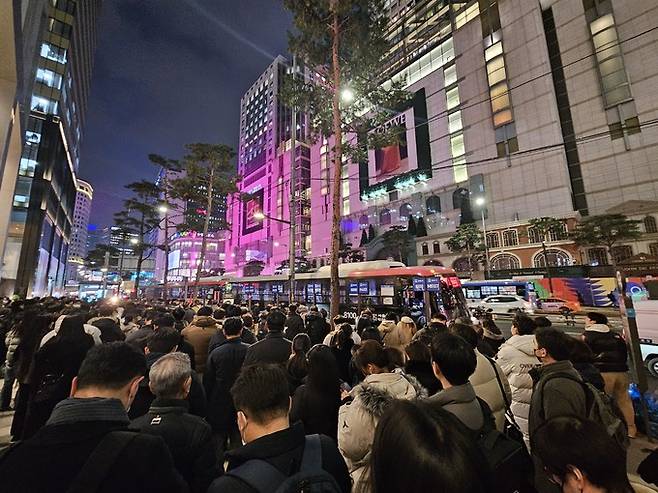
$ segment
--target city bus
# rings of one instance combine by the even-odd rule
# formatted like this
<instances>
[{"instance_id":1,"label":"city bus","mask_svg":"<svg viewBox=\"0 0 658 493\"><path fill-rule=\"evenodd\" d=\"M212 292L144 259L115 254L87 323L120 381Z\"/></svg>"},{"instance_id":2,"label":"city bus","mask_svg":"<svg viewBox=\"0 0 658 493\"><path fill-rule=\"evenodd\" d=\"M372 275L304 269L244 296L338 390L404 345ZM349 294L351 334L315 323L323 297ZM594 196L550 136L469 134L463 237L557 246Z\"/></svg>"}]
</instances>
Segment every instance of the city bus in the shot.
<instances>
[{"instance_id":1,"label":"city bus","mask_svg":"<svg viewBox=\"0 0 658 493\"><path fill-rule=\"evenodd\" d=\"M355 318L365 307L372 311L375 319L383 319L388 312L405 313L424 313L427 318L434 313L443 313L449 318L470 317L462 289L461 283L453 269L437 266L408 267L401 263L387 260L339 264L340 290L340 313L349 318ZM199 283L200 298L239 304L245 303L263 307L270 303L289 302L289 280L287 275L263 275L250 277L221 276L204 278ZM313 272L296 274L294 301L329 309L330 293L330 266L324 266ZM188 294L195 284L191 281L188 286ZM176 290L180 286L171 286Z\"/></svg>"}]
</instances>

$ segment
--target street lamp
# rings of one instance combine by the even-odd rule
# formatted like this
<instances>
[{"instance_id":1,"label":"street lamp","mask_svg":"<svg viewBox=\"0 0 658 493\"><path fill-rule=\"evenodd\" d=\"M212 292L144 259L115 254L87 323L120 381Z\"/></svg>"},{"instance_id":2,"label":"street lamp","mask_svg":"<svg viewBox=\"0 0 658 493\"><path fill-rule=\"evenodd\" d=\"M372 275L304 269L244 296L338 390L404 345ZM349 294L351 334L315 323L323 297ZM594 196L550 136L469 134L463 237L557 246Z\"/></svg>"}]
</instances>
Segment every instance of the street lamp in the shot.
<instances>
[{"instance_id":1,"label":"street lamp","mask_svg":"<svg viewBox=\"0 0 658 493\"><path fill-rule=\"evenodd\" d=\"M489 252L487 242L487 234L485 216L485 207L486 201L484 197L480 195L475 201L476 204L481 210L482 226L484 239L485 257L485 269L486 277L489 278L490 276L490 271Z\"/></svg>"},{"instance_id":2,"label":"street lamp","mask_svg":"<svg viewBox=\"0 0 658 493\"><path fill-rule=\"evenodd\" d=\"M253 216L255 220L261 221L265 219L268 219L272 221L281 223L289 225L291 224L291 222L286 220L277 218L263 213L262 211L257 211L259 212L255 212Z\"/></svg>"},{"instance_id":3,"label":"street lamp","mask_svg":"<svg viewBox=\"0 0 658 493\"><path fill-rule=\"evenodd\" d=\"M133 245L137 245L139 242L140 241L136 238L132 238L128 241Z\"/></svg>"},{"instance_id":4,"label":"street lamp","mask_svg":"<svg viewBox=\"0 0 658 493\"><path fill-rule=\"evenodd\" d=\"M168 207L165 205L161 205L158 207L158 211L162 213L166 213L168 211Z\"/></svg>"},{"instance_id":5,"label":"street lamp","mask_svg":"<svg viewBox=\"0 0 658 493\"><path fill-rule=\"evenodd\" d=\"M355 95L353 90L348 87L346 87L341 90L340 95L342 101L347 104L351 103L354 99Z\"/></svg>"},{"instance_id":6,"label":"street lamp","mask_svg":"<svg viewBox=\"0 0 658 493\"><path fill-rule=\"evenodd\" d=\"M294 245L295 245L294 230L294 226L292 222L267 215L260 211L258 211L253 214L254 219L261 221L267 218L267 219L284 224L290 225L290 242L289 246L290 250L289 259L289 275L290 303L294 302L295 282L295 275L294 271L296 260ZM279 246L278 242L274 242L274 246Z\"/></svg>"}]
</instances>

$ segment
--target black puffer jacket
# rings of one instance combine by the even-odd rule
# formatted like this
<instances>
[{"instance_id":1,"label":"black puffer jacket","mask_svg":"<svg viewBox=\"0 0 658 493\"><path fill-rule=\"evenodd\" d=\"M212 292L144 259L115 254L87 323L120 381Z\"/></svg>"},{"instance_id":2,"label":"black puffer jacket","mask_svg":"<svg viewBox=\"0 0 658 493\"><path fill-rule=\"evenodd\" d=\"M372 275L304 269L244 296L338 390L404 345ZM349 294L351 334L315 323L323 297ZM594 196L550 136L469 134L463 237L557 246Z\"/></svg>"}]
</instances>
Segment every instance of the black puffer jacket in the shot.
<instances>
[{"instance_id":1,"label":"black puffer jacket","mask_svg":"<svg viewBox=\"0 0 658 493\"><path fill-rule=\"evenodd\" d=\"M291 341L297 334L305 332L304 321L301 316L295 313L288 316L285 322L285 326L284 333L286 337Z\"/></svg>"},{"instance_id":2,"label":"black puffer jacket","mask_svg":"<svg viewBox=\"0 0 658 493\"><path fill-rule=\"evenodd\" d=\"M153 402L147 414L138 418L132 422L131 427L143 433L162 437L170 451L176 468L181 475L185 479L193 493L199 493L206 492L211 482L220 475L212 442L212 435L210 426L202 419L188 413L188 403L184 400L173 400L156 398Z\"/></svg>"},{"instance_id":3,"label":"black puffer jacket","mask_svg":"<svg viewBox=\"0 0 658 493\"><path fill-rule=\"evenodd\" d=\"M607 325L596 324L587 327L584 333L584 339L591 349L595 356L594 364L601 373L612 372L628 372L627 355L627 348L623 339L618 334L611 332Z\"/></svg>"},{"instance_id":4,"label":"black puffer jacket","mask_svg":"<svg viewBox=\"0 0 658 493\"><path fill-rule=\"evenodd\" d=\"M102 318L93 319L88 322L98 328L101 332L101 339L103 343L116 342L125 340L125 335L121 329L120 325L114 318L106 317L100 317Z\"/></svg>"},{"instance_id":5,"label":"black puffer jacket","mask_svg":"<svg viewBox=\"0 0 658 493\"><path fill-rule=\"evenodd\" d=\"M321 344L326 336L330 331L330 326L322 316L319 313L311 312L306 315L306 330L311 341L311 345Z\"/></svg>"}]
</instances>

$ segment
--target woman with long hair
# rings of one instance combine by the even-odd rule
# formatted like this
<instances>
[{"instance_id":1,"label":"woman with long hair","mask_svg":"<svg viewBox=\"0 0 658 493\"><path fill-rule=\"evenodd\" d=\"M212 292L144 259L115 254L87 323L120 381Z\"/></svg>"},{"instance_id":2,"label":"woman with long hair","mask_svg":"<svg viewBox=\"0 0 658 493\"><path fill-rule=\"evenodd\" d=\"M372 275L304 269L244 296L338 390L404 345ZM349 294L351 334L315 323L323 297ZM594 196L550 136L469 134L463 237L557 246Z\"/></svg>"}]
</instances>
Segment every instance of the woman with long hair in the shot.
<instances>
[{"instance_id":1,"label":"woman with long hair","mask_svg":"<svg viewBox=\"0 0 658 493\"><path fill-rule=\"evenodd\" d=\"M331 349L337 363L340 377L345 382L351 382L350 371L350 362L352 358L352 347L355 345L352 337L353 331L352 326L348 323L342 323L339 327L332 341Z\"/></svg>"},{"instance_id":2,"label":"woman with long hair","mask_svg":"<svg viewBox=\"0 0 658 493\"><path fill-rule=\"evenodd\" d=\"M15 411L10 432L13 440L18 440L22 438L25 421L33 380L31 372L36 351L42 338L47 332L52 321L50 315L41 315L36 308L29 308L23 313L22 318L15 326L20 342L17 348L14 362L16 379L19 385L15 401Z\"/></svg>"},{"instance_id":3,"label":"woman with long hair","mask_svg":"<svg viewBox=\"0 0 658 493\"><path fill-rule=\"evenodd\" d=\"M84 331L84 317L77 315L71 315L63 318L56 336L46 342L35 354L30 397L23 433L23 439L29 438L45 424L56 404L69 396L72 381L78 372L81 364L89 349L94 346L94 339Z\"/></svg>"},{"instance_id":4,"label":"woman with long hair","mask_svg":"<svg viewBox=\"0 0 658 493\"><path fill-rule=\"evenodd\" d=\"M311 346L311 342L309 336L305 333L300 333L293 338L291 355L286 365L289 383L292 395L295 391L302 383L307 374L308 367L306 355Z\"/></svg>"},{"instance_id":5,"label":"woman with long hair","mask_svg":"<svg viewBox=\"0 0 658 493\"><path fill-rule=\"evenodd\" d=\"M317 344L311 348L307 354L308 372L305 383L298 387L292 398L291 421L302 420L306 434L324 434L337 440L338 416L338 410L340 406L341 383L336 359L328 346Z\"/></svg>"}]
</instances>

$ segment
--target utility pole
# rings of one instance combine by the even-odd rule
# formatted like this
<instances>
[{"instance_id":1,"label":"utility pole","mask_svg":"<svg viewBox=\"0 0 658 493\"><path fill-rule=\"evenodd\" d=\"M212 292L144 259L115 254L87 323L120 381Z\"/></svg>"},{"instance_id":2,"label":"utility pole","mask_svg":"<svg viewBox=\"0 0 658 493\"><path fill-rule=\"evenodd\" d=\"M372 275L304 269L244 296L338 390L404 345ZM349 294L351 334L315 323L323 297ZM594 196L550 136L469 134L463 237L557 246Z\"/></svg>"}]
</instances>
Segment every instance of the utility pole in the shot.
<instances>
[{"instance_id":1,"label":"utility pole","mask_svg":"<svg viewBox=\"0 0 658 493\"><path fill-rule=\"evenodd\" d=\"M289 242L289 285L290 295L289 297L290 303L294 303L295 287L295 264L296 250L295 246L296 234L296 216L295 218L297 194L296 185L296 130L297 122L295 105L293 104L291 108L291 139L290 160L291 164L290 173L290 182L291 198L289 204L290 225L289 230L290 235ZM292 73L293 81L296 76L296 59L293 54Z\"/></svg>"}]
</instances>

